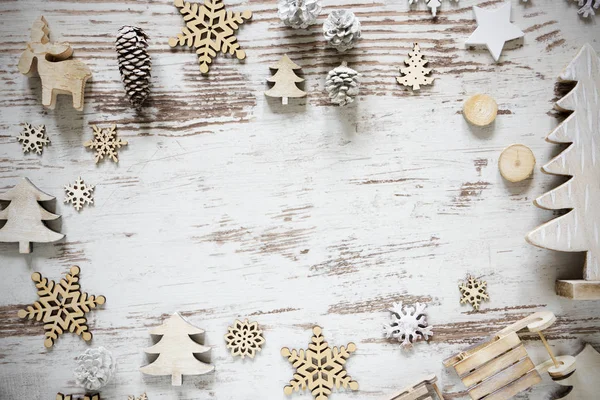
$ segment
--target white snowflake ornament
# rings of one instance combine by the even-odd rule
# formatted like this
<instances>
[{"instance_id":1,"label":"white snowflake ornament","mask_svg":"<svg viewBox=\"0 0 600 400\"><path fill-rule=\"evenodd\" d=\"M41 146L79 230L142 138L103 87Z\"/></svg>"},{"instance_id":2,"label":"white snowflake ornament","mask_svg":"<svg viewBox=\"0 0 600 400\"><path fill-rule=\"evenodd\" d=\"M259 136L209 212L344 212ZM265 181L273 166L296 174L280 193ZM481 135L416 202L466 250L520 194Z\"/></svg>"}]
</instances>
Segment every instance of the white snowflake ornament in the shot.
<instances>
[{"instance_id":1,"label":"white snowflake ornament","mask_svg":"<svg viewBox=\"0 0 600 400\"><path fill-rule=\"evenodd\" d=\"M488 301L489 297L487 293L487 282L476 279L468 275L467 282L459 283L459 288L462 297L460 301L461 304L470 303L475 310L479 310L481 300L482 301Z\"/></svg>"},{"instance_id":2,"label":"white snowflake ornament","mask_svg":"<svg viewBox=\"0 0 600 400\"><path fill-rule=\"evenodd\" d=\"M44 145L48 145L50 142L45 133L45 125L41 125L37 127L34 127L28 123L25 123L25 127L23 129L21 133L17 138L20 143L21 141L23 153L27 153L34 150L37 154L42 154Z\"/></svg>"},{"instance_id":3,"label":"white snowflake ornament","mask_svg":"<svg viewBox=\"0 0 600 400\"><path fill-rule=\"evenodd\" d=\"M65 185L65 189L66 195L64 203L72 203L75 209L78 211L86 204L93 204L93 195L94 185L86 185L80 176L74 184Z\"/></svg>"},{"instance_id":4,"label":"white snowflake ornament","mask_svg":"<svg viewBox=\"0 0 600 400\"><path fill-rule=\"evenodd\" d=\"M426 305L421 303L415 303L414 307L410 306L402 306L402 302L392 304L394 306L388 310L392 313L391 324L384 324L383 328L385 337L389 339L397 339L406 348L412 347L413 343L420 340L428 340L430 336L433 336L432 327L428 326L425 313Z\"/></svg>"},{"instance_id":5,"label":"white snowflake ornament","mask_svg":"<svg viewBox=\"0 0 600 400\"><path fill-rule=\"evenodd\" d=\"M431 10L433 17L436 17L437 13L437 8L441 6L441 0L424 0L426 4ZM409 0L409 5L411 5L418 2L418 0ZM455 0L453 1L457 2L460 0Z\"/></svg>"}]
</instances>

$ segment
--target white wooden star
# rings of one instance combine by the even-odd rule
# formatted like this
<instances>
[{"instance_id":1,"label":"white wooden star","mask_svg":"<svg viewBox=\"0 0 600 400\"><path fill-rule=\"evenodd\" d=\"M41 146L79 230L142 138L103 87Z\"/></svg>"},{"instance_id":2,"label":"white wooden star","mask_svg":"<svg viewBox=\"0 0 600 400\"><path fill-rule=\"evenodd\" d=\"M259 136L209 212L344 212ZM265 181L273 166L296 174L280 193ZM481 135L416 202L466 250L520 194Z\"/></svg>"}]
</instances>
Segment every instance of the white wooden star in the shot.
<instances>
[{"instance_id":1,"label":"white wooden star","mask_svg":"<svg viewBox=\"0 0 600 400\"><path fill-rule=\"evenodd\" d=\"M511 10L511 3L509 2L494 10L486 10L475 6L473 7L478 27L466 41L466 45L486 45L496 62L499 59L503 48L506 41L508 41L523 37L524 33L514 24L510 22Z\"/></svg>"}]
</instances>

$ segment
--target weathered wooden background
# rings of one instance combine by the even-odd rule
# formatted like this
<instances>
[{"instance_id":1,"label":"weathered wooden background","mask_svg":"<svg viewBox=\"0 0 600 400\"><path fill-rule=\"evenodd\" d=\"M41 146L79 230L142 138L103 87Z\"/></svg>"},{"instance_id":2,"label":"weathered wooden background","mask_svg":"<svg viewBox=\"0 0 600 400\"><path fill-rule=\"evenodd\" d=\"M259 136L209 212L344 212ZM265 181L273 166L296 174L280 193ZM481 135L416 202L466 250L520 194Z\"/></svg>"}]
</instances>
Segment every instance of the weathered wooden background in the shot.
<instances>
[{"instance_id":1,"label":"weathered wooden background","mask_svg":"<svg viewBox=\"0 0 600 400\"><path fill-rule=\"evenodd\" d=\"M255 16L237 32L247 56L245 63L219 55L208 77L201 76L194 52L168 48L168 38L178 33L183 21L171 1L57 1L0 1L0 191L5 192L22 177L29 177L41 190L57 196L65 241L35 246L32 256L19 255L16 244L0 244L0 399L53 400L58 391L78 393L72 373L75 357L90 346L75 335L63 334L51 351L44 348L42 324L18 320L17 310L37 299L30 275L34 270L57 280L74 264L80 265L82 289L108 297L104 308L89 314L94 346L107 346L119 360L115 379L101 392L104 399L120 399L146 391L151 399L211 399L226 400L285 399L282 389L294 371L279 353L280 347L305 348L314 324L320 324L331 346L355 341L359 351L347 362L348 371L360 384L360 392L335 392L330 399L381 399L427 374L436 373L448 398L462 398L464 389L452 370L445 370L440 361L529 313L546 308L560 316L547 335L558 354L575 354L586 341L600 348L600 302L573 302L554 295L554 279L581 276L583 257L534 248L524 242L525 233L554 216L533 206L532 200L561 181L538 172L521 184L509 184L501 179L496 163L502 148L517 141L533 148L539 166L560 150L543 139L564 117L553 111L553 102L568 90L554 79L586 41L600 51L600 16L583 21L577 14L577 2L562 0L513 1L513 19L527 36L509 46L497 65L486 50L465 50L464 41L475 28L471 6L496 7L501 0L445 2L434 20L423 3L410 10L406 0L371 2L328 0L318 23L303 31L284 28L276 15L276 2L227 0L229 10L251 9ZM15 68L33 21L41 14L48 19L52 39L72 42L76 57L86 62L95 74L87 89L85 111L74 112L68 98L60 98L56 111L42 109L40 80L23 77ZM147 331L176 310L205 331L216 373L185 378L182 388L171 387L169 377L144 377L137 369L148 362L142 349L153 343ZM148 31L153 64L153 93L143 115L136 115L125 99L112 44L122 24L138 25ZM426 301L435 337L407 352L382 338L382 324L390 318L386 308L397 302ZM286 107L263 97L270 65L286 53L303 67L309 98ZM325 47L320 28L329 10L348 7L362 20L363 40L344 56ZM264 328L267 344L256 360L233 360L224 345L225 328L238 317L256 319ZM361 94L355 105L344 110L330 105L324 91L325 74L344 59L362 74ZM436 83L415 94L396 84L395 77L413 42L418 42L435 70ZM121 151L120 163L104 162L95 166L92 153L81 145L92 136L91 124L114 124L130 145ZM473 129L461 116L462 101L480 91L497 98L501 114L491 128ZM469 272L488 281L491 300L477 313L459 304L458 282ZM62 202L64 185L81 176L96 187L95 206L79 213ZM16 139L23 123L45 124L52 143L41 155L23 155ZM547 380L519 398L552 399L565 389ZM541 342L533 337L525 343L536 362L546 359ZM308 392L292 398L310 399Z\"/></svg>"}]
</instances>

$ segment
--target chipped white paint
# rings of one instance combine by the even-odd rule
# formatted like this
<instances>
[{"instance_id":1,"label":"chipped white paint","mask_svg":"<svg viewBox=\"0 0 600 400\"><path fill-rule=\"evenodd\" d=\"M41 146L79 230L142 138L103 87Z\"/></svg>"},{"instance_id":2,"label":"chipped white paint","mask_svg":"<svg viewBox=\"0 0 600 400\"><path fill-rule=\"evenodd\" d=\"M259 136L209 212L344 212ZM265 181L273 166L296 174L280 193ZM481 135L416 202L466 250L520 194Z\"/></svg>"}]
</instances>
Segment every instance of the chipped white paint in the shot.
<instances>
[{"instance_id":1,"label":"chipped white paint","mask_svg":"<svg viewBox=\"0 0 600 400\"><path fill-rule=\"evenodd\" d=\"M597 27L576 15L577 4L567 1L513 2L513 20L526 34L523 46L509 43L504 51L505 63L494 64L487 50L465 50L464 41L476 27L471 8L482 0L444 2L434 23L425 3L410 11L407 1L355 2L330 1L309 31L285 28L277 16L276 3L224 0L228 10L253 10L253 20L241 26L236 37L248 55L244 63L217 56L207 77L201 76L194 51L171 51L167 36L183 22L172 1L22 1L0 3L0 194L27 175L44 192L58 197L65 183L80 175L96 185L94 205L80 213L59 201L56 206L66 238L54 244L36 244L32 256L19 255L16 244L0 244L0 399L49 400L61 393L78 393L72 373L76 356L89 347L74 335L63 335L49 352L42 347L43 327L17 319L17 310L37 298L30 274L35 271L56 280L73 264L80 264L87 291L107 295L103 311L89 314L94 347L105 346L119 362L113 379L102 392L102 399L115 400L146 391L150 400L309 400L308 393L285 397L282 392L294 370L280 354L281 347L305 348L314 324L322 325L330 344L356 343L357 351L345 366L361 386L359 392L336 391L330 400L380 400L432 373L448 398L457 399L464 387L453 370L443 368L441 361L532 312L548 308L560 318L546 333L556 354L577 354L583 340L600 349L598 303L565 301L554 294L554 280L580 272L578 255L538 249L522 239L529 230L552 218L552 212L536 208L531 200L557 185L556 180L536 170L531 178L515 185L503 181L496 166L501 150L513 142L529 146L543 165L558 149L542 139L560 122L551 113L557 75L587 41L600 51ZM95 76L87 85L84 113L73 110L69 96L59 96L55 111L43 110L39 80L24 77L15 69L33 21L42 14L48 19L54 40L71 42L77 58L88 65ZM151 361L142 350L153 344L148 331L177 310L204 331L215 373L185 377L182 387L172 387L169 377L144 376L138 369ZM325 75L342 61L335 49L326 49L320 26L330 11L337 8L352 8L363 24L363 39L343 57L362 75L361 94L349 109L331 106L324 90ZM113 44L120 26L138 25L148 33L153 66L153 90L141 114L136 114L124 93ZM399 302L425 302L435 335L412 352L384 339L379 326L389 320L388 308ZM286 106L265 98L269 68L286 53L303 68L307 98ZM247 317L260 323L267 343L254 360L232 359L223 337L233 319ZM397 66L417 40L436 71L436 82L415 95L396 84ZM108 126L114 122L129 145L120 150L119 163L96 163L82 144L91 137L91 125ZM498 101L499 113L493 126L474 129L460 114L463 102L476 93L489 93ZM53 143L41 155L23 155L14 136L23 120L46 125ZM460 306L458 284L468 272L487 281L491 300L477 313ZM546 378L519 400L547 400L563 388ZM526 339L525 346L535 362L548 358L542 343Z\"/></svg>"}]
</instances>

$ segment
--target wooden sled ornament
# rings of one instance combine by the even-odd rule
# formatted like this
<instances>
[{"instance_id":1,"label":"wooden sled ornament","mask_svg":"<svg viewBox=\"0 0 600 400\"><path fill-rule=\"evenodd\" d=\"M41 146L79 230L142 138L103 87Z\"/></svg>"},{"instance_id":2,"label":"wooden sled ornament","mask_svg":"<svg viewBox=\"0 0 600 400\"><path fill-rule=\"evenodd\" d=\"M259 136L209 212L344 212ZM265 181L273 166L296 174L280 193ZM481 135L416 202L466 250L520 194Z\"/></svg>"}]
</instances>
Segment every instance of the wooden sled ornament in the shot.
<instances>
[{"instance_id":1,"label":"wooden sled ornament","mask_svg":"<svg viewBox=\"0 0 600 400\"><path fill-rule=\"evenodd\" d=\"M575 358L571 356L563 356L555 357L542 332L553 324L556 318L552 312L542 311L531 315L501 330L490 340L470 348L444 361L444 366L454 368L465 385L470 396L474 400L506 400L527 389L541 382L541 374L547 372L555 379L572 373L575 362ZM517 333L526 327L529 331L538 333L551 359L535 367Z\"/></svg>"},{"instance_id":2,"label":"wooden sled ornament","mask_svg":"<svg viewBox=\"0 0 600 400\"><path fill-rule=\"evenodd\" d=\"M34 22L31 32L31 40L22 54L17 67L21 73L27 76L39 75L42 85L42 103L46 108L55 109L57 94L72 94L73 108L83 111L85 85L88 79L92 77L91 71L83 62L76 60L69 60L73 54L73 50L68 43L51 43L49 39L49 29L47 23L43 16Z\"/></svg>"},{"instance_id":3,"label":"wooden sled ornament","mask_svg":"<svg viewBox=\"0 0 600 400\"><path fill-rule=\"evenodd\" d=\"M586 344L585 348L581 352L575 356L576 360L576 367L573 373L569 375L555 378L556 383L565 386L572 386L571 390L566 396L561 398L567 400L587 400L597 398L600 391L600 360L600 354L590 344Z\"/></svg>"},{"instance_id":4,"label":"wooden sled ornament","mask_svg":"<svg viewBox=\"0 0 600 400\"><path fill-rule=\"evenodd\" d=\"M389 400L444 400L444 398L436 383L438 378L434 375L429 375L423 379L423 380L404 389L400 392L392 396Z\"/></svg>"}]
</instances>

